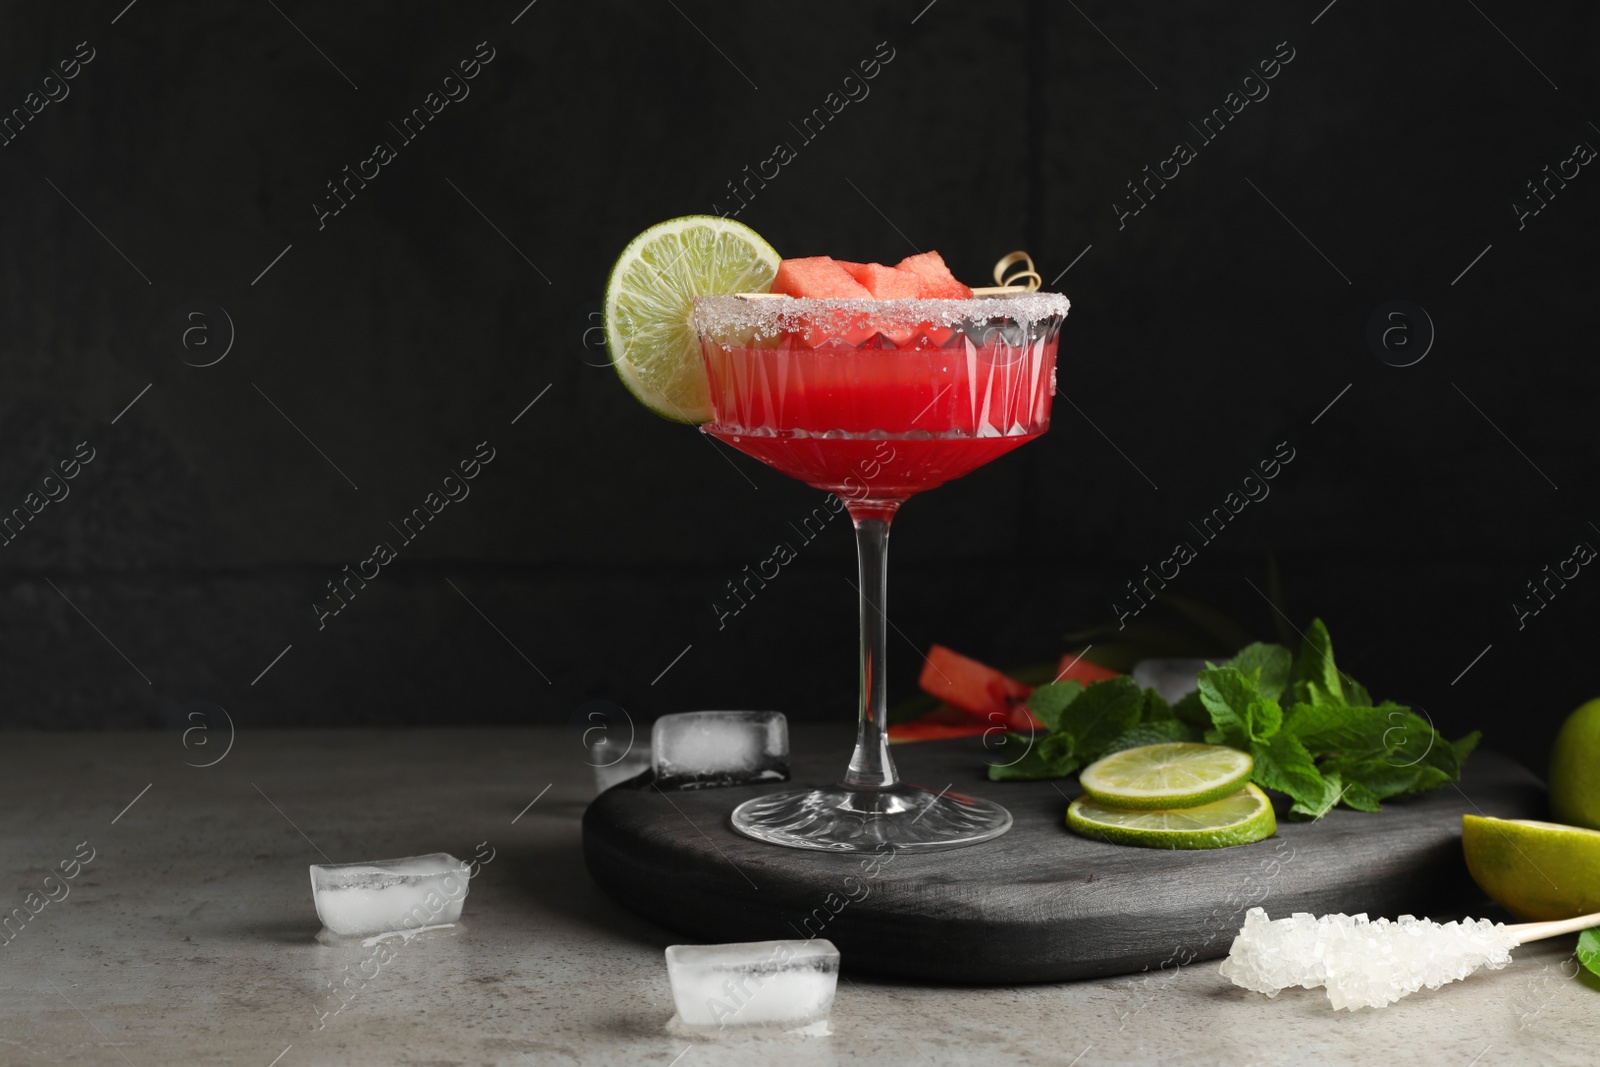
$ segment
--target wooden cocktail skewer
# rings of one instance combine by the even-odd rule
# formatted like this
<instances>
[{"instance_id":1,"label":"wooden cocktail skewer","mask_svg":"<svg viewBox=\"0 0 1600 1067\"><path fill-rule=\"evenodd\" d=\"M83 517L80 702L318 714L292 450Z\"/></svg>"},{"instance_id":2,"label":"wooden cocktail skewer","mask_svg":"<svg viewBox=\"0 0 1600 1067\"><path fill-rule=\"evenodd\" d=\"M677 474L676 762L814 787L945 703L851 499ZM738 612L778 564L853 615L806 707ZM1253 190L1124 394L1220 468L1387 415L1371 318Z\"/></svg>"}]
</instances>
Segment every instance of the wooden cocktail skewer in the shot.
<instances>
[{"instance_id":1,"label":"wooden cocktail skewer","mask_svg":"<svg viewBox=\"0 0 1600 1067\"><path fill-rule=\"evenodd\" d=\"M1507 925L1505 931L1516 934L1518 946L1530 942L1581 931L1595 927L1600 927L1600 912L1568 919Z\"/></svg>"},{"instance_id":2,"label":"wooden cocktail skewer","mask_svg":"<svg viewBox=\"0 0 1600 1067\"><path fill-rule=\"evenodd\" d=\"M975 296L1004 295L1037 291L1042 287L1042 277L1037 271L1030 255L1025 251L1018 250L1010 253L1000 259L992 271L997 284L993 286L972 288L971 292ZM747 299L776 298L787 294L761 293L740 293L732 295ZM1019 271L1010 269L1025 264Z\"/></svg>"},{"instance_id":3,"label":"wooden cocktail skewer","mask_svg":"<svg viewBox=\"0 0 1600 1067\"><path fill-rule=\"evenodd\" d=\"M1030 255L1025 251L1017 250L999 259L992 272L997 286L972 289L974 296L1037 291L1043 284L1042 276L1038 273ZM1024 263L1022 269L1010 270Z\"/></svg>"}]
</instances>

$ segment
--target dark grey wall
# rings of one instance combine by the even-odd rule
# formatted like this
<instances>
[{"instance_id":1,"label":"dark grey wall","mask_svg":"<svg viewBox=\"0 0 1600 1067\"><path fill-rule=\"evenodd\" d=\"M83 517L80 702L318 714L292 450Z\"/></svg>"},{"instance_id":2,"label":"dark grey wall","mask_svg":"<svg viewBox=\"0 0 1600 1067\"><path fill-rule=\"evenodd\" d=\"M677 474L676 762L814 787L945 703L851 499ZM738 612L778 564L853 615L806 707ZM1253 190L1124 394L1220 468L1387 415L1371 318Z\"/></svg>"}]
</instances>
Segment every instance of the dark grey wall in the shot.
<instances>
[{"instance_id":1,"label":"dark grey wall","mask_svg":"<svg viewBox=\"0 0 1600 1067\"><path fill-rule=\"evenodd\" d=\"M222 703L243 726L562 721L587 698L615 700L640 719L697 706L778 706L796 716L849 717L854 683L851 543L842 520L719 632L711 602L744 565L761 560L820 496L635 406L583 340L610 262L630 236L660 219L730 205L725 186L788 141L798 154L740 215L786 254L889 260L932 246L975 283L1001 253L1025 246L1076 305L1064 335L1058 417L1048 438L906 507L895 534L892 693L913 694L919 648L938 640L1003 665L1058 655L1067 631L1109 621L1117 588L1163 558L1281 440L1297 458L1171 585L1269 638L1281 628L1262 596L1274 560L1290 619L1326 618L1348 669L1381 694L1417 701L1451 732L1473 727L1538 765L1557 719L1585 697L1600 579L1583 572L1519 631L1512 598L1596 531L1592 256L1599 178L1585 166L1521 229L1512 206L1526 182L1592 143L1596 20L1587 6L1256 2L1203 12L1186 5L911 2L824 5L614 4L186 4L5 4L0 108L18 107L85 40L94 56L0 153L0 507L13 508L85 440L96 456L0 555L5 724L56 728L164 725L191 699ZM311 604L485 440L495 459L345 610L320 629ZM1438 335L1422 363L1386 366L1364 336L1373 309L1400 298L1426 308ZM169 325L192 300L226 310L237 336L221 363L186 366ZM494 56L412 143L391 129L482 42ZM810 144L794 128L884 42L894 57ZM1191 129L1261 62L1294 54L1211 144ZM339 214L318 221L326 185L382 141L397 155ZM1126 185L1183 140L1198 152L1139 214L1118 220Z\"/></svg>"}]
</instances>

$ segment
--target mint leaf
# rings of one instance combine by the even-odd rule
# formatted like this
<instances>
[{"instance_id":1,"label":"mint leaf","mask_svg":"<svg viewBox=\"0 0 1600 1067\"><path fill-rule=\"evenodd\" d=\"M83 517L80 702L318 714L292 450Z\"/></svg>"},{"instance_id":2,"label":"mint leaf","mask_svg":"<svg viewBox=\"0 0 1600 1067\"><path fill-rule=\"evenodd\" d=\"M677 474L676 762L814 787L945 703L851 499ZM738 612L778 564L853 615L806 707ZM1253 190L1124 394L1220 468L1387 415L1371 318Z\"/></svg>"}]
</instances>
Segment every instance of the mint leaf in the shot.
<instances>
[{"instance_id":1,"label":"mint leaf","mask_svg":"<svg viewBox=\"0 0 1600 1067\"><path fill-rule=\"evenodd\" d=\"M1368 708L1373 703L1369 691L1336 667L1330 635L1321 619L1313 619L1306 632L1292 671L1290 689L1295 701L1311 704L1329 703Z\"/></svg>"},{"instance_id":2,"label":"mint leaf","mask_svg":"<svg viewBox=\"0 0 1600 1067\"><path fill-rule=\"evenodd\" d=\"M1054 734L1037 737L1008 732L994 751L1001 758L988 766L988 778L993 781L1039 780L1067 777L1079 768L1080 761L1073 752L1073 740L1068 736ZM1015 753L1023 753L1019 758Z\"/></svg>"},{"instance_id":3,"label":"mint leaf","mask_svg":"<svg viewBox=\"0 0 1600 1067\"><path fill-rule=\"evenodd\" d=\"M1394 756L1384 753L1367 755L1334 757L1321 763L1324 772L1332 771L1338 773L1346 784L1346 803L1358 810L1377 810L1378 802L1393 797L1435 788L1452 780L1448 773L1424 762L1413 764L1396 763ZM1357 801L1366 803L1366 807L1358 807Z\"/></svg>"},{"instance_id":4,"label":"mint leaf","mask_svg":"<svg viewBox=\"0 0 1600 1067\"><path fill-rule=\"evenodd\" d=\"M1231 667L1248 676L1254 674L1257 678L1257 687L1263 697L1277 701L1288 685L1293 668L1293 658L1287 648L1273 644L1255 643L1245 647L1223 666Z\"/></svg>"},{"instance_id":5,"label":"mint leaf","mask_svg":"<svg viewBox=\"0 0 1600 1067\"><path fill-rule=\"evenodd\" d=\"M1389 724L1382 737L1383 750L1397 763L1408 765L1424 764L1435 767L1451 775L1459 774L1459 762L1452 747L1443 741L1430 722L1404 706L1386 702L1373 710L1383 713Z\"/></svg>"},{"instance_id":6,"label":"mint leaf","mask_svg":"<svg viewBox=\"0 0 1600 1067\"><path fill-rule=\"evenodd\" d=\"M1059 732L1035 738L1035 744L1042 757L1053 764L1058 764L1068 761L1078 761L1078 747L1074 738L1065 732Z\"/></svg>"},{"instance_id":7,"label":"mint leaf","mask_svg":"<svg viewBox=\"0 0 1600 1067\"><path fill-rule=\"evenodd\" d=\"M1577 957L1584 967L1596 975L1600 975L1600 928L1591 928L1580 933L1577 945Z\"/></svg>"},{"instance_id":8,"label":"mint leaf","mask_svg":"<svg viewBox=\"0 0 1600 1067\"><path fill-rule=\"evenodd\" d=\"M1283 716L1281 708L1276 701L1261 696L1254 676L1246 676L1235 668L1225 666L1200 672L1198 681L1201 701L1210 713L1213 728L1206 733L1206 740L1249 751L1252 741L1265 741L1280 730Z\"/></svg>"},{"instance_id":9,"label":"mint leaf","mask_svg":"<svg viewBox=\"0 0 1600 1067\"><path fill-rule=\"evenodd\" d=\"M1165 719L1152 722L1142 722L1113 739L1098 755L1103 756L1116 752L1146 745L1174 742L1195 742L1201 739L1200 728L1172 719Z\"/></svg>"},{"instance_id":10,"label":"mint leaf","mask_svg":"<svg viewBox=\"0 0 1600 1067\"><path fill-rule=\"evenodd\" d=\"M1357 786L1347 797L1347 804L1360 810L1375 810L1379 799L1426 791L1459 779L1462 755L1476 744L1476 735L1469 735L1456 744L1447 743L1427 720L1405 707L1387 702L1372 708L1344 708L1342 713L1361 728L1348 731L1356 736L1345 738L1329 762Z\"/></svg>"},{"instance_id":11,"label":"mint leaf","mask_svg":"<svg viewBox=\"0 0 1600 1067\"><path fill-rule=\"evenodd\" d=\"M1430 724L1404 706L1387 702L1376 707L1330 703L1314 705L1294 703L1285 713L1284 729L1297 737L1316 755L1347 753L1378 753L1399 754L1394 762L1407 763L1420 761L1431 749L1437 736Z\"/></svg>"},{"instance_id":12,"label":"mint leaf","mask_svg":"<svg viewBox=\"0 0 1600 1067\"><path fill-rule=\"evenodd\" d=\"M1326 782L1309 752L1293 735L1280 731L1267 741L1255 741L1249 750L1255 765L1251 776L1258 785L1285 793L1300 804L1316 808L1326 800Z\"/></svg>"},{"instance_id":13,"label":"mint leaf","mask_svg":"<svg viewBox=\"0 0 1600 1067\"><path fill-rule=\"evenodd\" d=\"M1175 704L1171 705L1171 711L1174 717L1187 724L1205 729L1212 726L1212 718L1202 701L1198 690L1187 694Z\"/></svg>"},{"instance_id":14,"label":"mint leaf","mask_svg":"<svg viewBox=\"0 0 1600 1067\"><path fill-rule=\"evenodd\" d=\"M1076 680L1046 683L1034 689L1026 701L1031 713L1052 732L1061 729L1062 714L1066 707L1085 691L1083 684Z\"/></svg>"},{"instance_id":15,"label":"mint leaf","mask_svg":"<svg viewBox=\"0 0 1600 1067\"><path fill-rule=\"evenodd\" d=\"M1319 772L1322 776L1322 790L1320 795L1315 798L1294 801L1289 813L1292 817L1308 819L1320 819L1340 801L1345 791L1341 778L1336 772Z\"/></svg>"},{"instance_id":16,"label":"mint leaf","mask_svg":"<svg viewBox=\"0 0 1600 1067\"><path fill-rule=\"evenodd\" d=\"M1096 760L1108 744L1138 722L1145 704L1145 692L1127 675L1093 683L1068 705L1062 714L1059 729L1076 739L1076 753L1085 761Z\"/></svg>"},{"instance_id":17,"label":"mint leaf","mask_svg":"<svg viewBox=\"0 0 1600 1067\"><path fill-rule=\"evenodd\" d=\"M1370 813L1375 813L1381 810L1381 805L1377 796L1364 785L1358 782L1345 783L1341 800L1353 810Z\"/></svg>"},{"instance_id":18,"label":"mint leaf","mask_svg":"<svg viewBox=\"0 0 1600 1067\"><path fill-rule=\"evenodd\" d=\"M1283 730L1293 733L1314 755L1325 755L1348 751L1369 751L1384 748L1384 735L1392 723L1380 709L1356 707L1337 703L1312 704L1294 703L1285 712Z\"/></svg>"},{"instance_id":19,"label":"mint leaf","mask_svg":"<svg viewBox=\"0 0 1600 1067\"><path fill-rule=\"evenodd\" d=\"M1159 692L1153 688L1145 690L1145 702L1143 711L1140 718L1140 722L1149 723L1167 721L1174 721L1176 717L1173 709Z\"/></svg>"},{"instance_id":20,"label":"mint leaf","mask_svg":"<svg viewBox=\"0 0 1600 1067\"><path fill-rule=\"evenodd\" d=\"M1207 742L1224 744L1247 751L1251 738L1250 705L1256 694L1254 684L1233 668L1212 668L1201 672L1198 677L1198 691L1200 700L1209 714L1211 727L1204 735Z\"/></svg>"},{"instance_id":21,"label":"mint leaf","mask_svg":"<svg viewBox=\"0 0 1600 1067\"><path fill-rule=\"evenodd\" d=\"M1266 740L1280 732L1283 712L1278 702L1266 697L1251 703L1251 735L1253 740Z\"/></svg>"},{"instance_id":22,"label":"mint leaf","mask_svg":"<svg viewBox=\"0 0 1600 1067\"><path fill-rule=\"evenodd\" d=\"M1291 691L1296 702L1311 704L1347 704L1340 673L1334 663L1330 635L1320 619L1314 619L1305 633L1303 642L1294 664L1291 681Z\"/></svg>"}]
</instances>

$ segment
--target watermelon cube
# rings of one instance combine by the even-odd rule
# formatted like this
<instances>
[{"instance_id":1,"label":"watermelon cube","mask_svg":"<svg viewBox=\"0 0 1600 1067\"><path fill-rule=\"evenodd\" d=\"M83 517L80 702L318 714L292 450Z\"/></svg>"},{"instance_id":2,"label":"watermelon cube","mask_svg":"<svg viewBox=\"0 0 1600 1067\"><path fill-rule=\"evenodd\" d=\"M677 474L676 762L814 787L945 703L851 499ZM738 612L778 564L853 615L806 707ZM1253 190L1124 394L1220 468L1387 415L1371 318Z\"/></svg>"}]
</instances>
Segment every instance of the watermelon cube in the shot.
<instances>
[{"instance_id":1,"label":"watermelon cube","mask_svg":"<svg viewBox=\"0 0 1600 1067\"><path fill-rule=\"evenodd\" d=\"M769 292L804 298L831 299L872 300L872 293L850 276L841 263L828 257L808 257L781 261ZM816 326L808 321L791 337L794 347L815 348L839 346L853 348L871 339L877 331L866 321L854 326L832 321L825 326Z\"/></svg>"},{"instance_id":2,"label":"watermelon cube","mask_svg":"<svg viewBox=\"0 0 1600 1067\"><path fill-rule=\"evenodd\" d=\"M908 272L917 276L919 283L919 297L924 298L969 299L972 295L971 289L955 279L940 255L936 250L908 257L896 265L896 269Z\"/></svg>"},{"instance_id":3,"label":"watermelon cube","mask_svg":"<svg viewBox=\"0 0 1600 1067\"><path fill-rule=\"evenodd\" d=\"M875 263L862 264L839 261L841 267L870 292L873 298L882 300L918 298L920 291L920 279L913 273Z\"/></svg>"},{"instance_id":4,"label":"watermelon cube","mask_svg":"<svg viewBox=\"0 0 1600 1067\"><path fill-rule=\"evenodd\" d=\"M804 298L831 299L870 299L873 294L857 282L838 262L824 256L781 260L769 292Z\"/></svg>"}]
</instances>

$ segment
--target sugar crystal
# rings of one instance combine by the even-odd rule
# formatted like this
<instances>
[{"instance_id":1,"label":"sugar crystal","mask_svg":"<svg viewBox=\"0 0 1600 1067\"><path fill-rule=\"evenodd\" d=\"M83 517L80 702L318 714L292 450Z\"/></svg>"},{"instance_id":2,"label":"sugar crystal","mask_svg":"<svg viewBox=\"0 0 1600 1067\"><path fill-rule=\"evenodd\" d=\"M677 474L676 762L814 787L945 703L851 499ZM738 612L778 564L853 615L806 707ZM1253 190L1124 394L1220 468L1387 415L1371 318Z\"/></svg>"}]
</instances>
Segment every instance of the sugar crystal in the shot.
<instances>
[{"instance_id":1,"label":"sugar crystal","mask_svg":"<svg viewBox=\"0 0 1600 1067\"><path fill-rule=\"evenodd\" d=\"M1272 996L1287 987L1323 988L1335 1010L1386 1006L1425 986L1431 989L1466 977L1482 967L1505 968L1518 939L1502 924L1472 918L1442 924L1404 914L1395 921L1337 914L1320 917L1298 912L1285 919L1270 920L1263 909L1251 908L1220 972L1239 986Z\"/></svg>"},{"instance_id":2,"label":"sugar crystal","mask_svg":"<svg viewBox=\"0 0 1600 1067\"><path fill-rule=\"evenodd\" d=\"M844 334L871 326L870 332L892 333L931 327L962 327L978 331L1000 327L1016 331L1018 344L1023 330L1067 314L1071 303L1061 294L1031 292L965 299L822 299L781 296L712 296L695 298L691 319L692 326L704 336L746 335L757 338L775 338L785 334Z\"/></svg>"}]
</instances>

